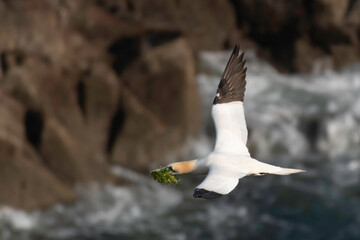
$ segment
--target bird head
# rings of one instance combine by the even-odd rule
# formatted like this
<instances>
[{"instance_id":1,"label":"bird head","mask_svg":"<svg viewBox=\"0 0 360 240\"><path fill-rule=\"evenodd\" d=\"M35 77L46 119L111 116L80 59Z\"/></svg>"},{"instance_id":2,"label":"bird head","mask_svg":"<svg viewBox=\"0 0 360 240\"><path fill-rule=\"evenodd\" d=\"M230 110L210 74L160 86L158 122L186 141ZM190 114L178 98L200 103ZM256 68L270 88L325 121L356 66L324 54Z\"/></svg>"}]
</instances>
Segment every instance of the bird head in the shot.
<instances>
[{"instance_id":1,"label":"bird head","mask_svg":"<svg viewBox=\"0 0 360 240\"><path fill-rule=\"evenodd\" d=\"M170 173L174 175L179 174L185 174L193 172L195 169L196 164L195 161L186 161L184 162L178 162L170 164L166 167L172 172Z\"/></svg>"}]
</instances>

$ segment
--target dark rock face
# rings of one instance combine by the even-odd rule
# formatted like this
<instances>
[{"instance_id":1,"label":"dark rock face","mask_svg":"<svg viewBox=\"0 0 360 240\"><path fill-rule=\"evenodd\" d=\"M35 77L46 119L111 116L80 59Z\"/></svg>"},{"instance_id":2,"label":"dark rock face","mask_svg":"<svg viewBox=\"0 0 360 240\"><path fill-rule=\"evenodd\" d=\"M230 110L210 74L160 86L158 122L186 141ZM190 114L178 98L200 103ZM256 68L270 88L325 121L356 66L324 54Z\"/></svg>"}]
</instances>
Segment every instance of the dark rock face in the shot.
<instances>
[{"instance_id":1,"label":"dark rock face","mask_svg":"<svg viewBox=\"0 0 360 240\"><path fill-rule=\"evenodd\" d=\"M144 47L154 47L176 37L181 36L185 37L188 41L191 48L196 50L203 49L222 49L226 45L230 45L230 49L238 40L234 11L229 2L220 0L216 0L194 1L190 0L172 1L156 0L152 1L142 0L130 0L126 1L106 0L98 0L96 4L116 18L126 19L126 22L132 23L145 30L143 37L143 41Z\"/></svg>"},{"instance_id":2,"label":"dark rock face","mask_svg":"<svg viewBox=\"0 0 360 240\"><path fill-rule=\"evenodd\" d=\"M31 209L38 207L46 207L58 201L69 202L74 199L74 195L71 189L61 181L54 176L47 168L40 156L28 142L25 138L25 127L23 121L26 117L25 110L21 104L5 93L0 89L0 147L0 203L20 208Z\"/></svg>"},{"instance_id":3,"label":"dark rock face","mask_svg":"<svg viewBox=\"0 0 360 240\"><path fill-rule=\"evenodd\" d=\"M169 155L177 157L181 156L181 150L188 139L196 134L200 117L199 102L195 77L194 52L200 49L222 49L224 42L233 42L236 30L234 14L226 14L231 11L230 4L212 0L208 7L202 3L195 6L188 1L175 4L175 0L151 4L146 1L69 1L52 2L32 0L24 1L0 1L0 152L0 203L26 209L49 206L57 202L71 202L74 198L73 187L78 184L114 182L114 178L109 171L110 165L114 163L140 171L147 171L150 165L164 164ZM177 10L175 15L162 26L163 19L168 19L169 12L163 10L156 14L152 14L159 9ZM222 21L214 14L221 8ZM202 7L204 11L199 13L200 17L195 14ZM228 22L227 27L220 25L223 21ZM210 40L210 35L218 36ZM196 27L190 25L195 22Z\"/></svg>"},{"instance_id":4,"label":"dark rock face","mask_svg":"<svg viewBox=\"0 0 360 240\"><path fill-rule=\"evenodd\" d=\"M282 0L278 1L264 0L231 0L236 9L238 25L245 35L254 41L259 44L261 55L271 61L280 70L294 72L305 72L321 70L322 68L331 67L338 68L360 60L359 48L360 40L357 34L360 27L359 20L359 9L360 1L341 0L337 1L323 0L308 1L306 0Z\"/></svg>"},{"instance_id":5,"label":"dark rock face","mask_svg":"<svg viewBox=\"0 0 360 240\"><path fill-rule=\"evenodd\" d=\"M158 162L159 155L165 155L173 153L168 149L175 149L179 142L184 142L196 133L199 125L199 100L197 87L195 79L195 65L191 50L183 38L162 45L147 52L135 63L125 71L122 77L124 84L128 90L124 94L121 103L120 108L123 113L120 120L123 125L120 130L120 136L114 144L114 148L112 152L112 161L120 163L126 159L126 165L136 169L136 166L146 166L146 162ZM139 86L146 86L145 88Z\"/></svg>"}]
</instances>

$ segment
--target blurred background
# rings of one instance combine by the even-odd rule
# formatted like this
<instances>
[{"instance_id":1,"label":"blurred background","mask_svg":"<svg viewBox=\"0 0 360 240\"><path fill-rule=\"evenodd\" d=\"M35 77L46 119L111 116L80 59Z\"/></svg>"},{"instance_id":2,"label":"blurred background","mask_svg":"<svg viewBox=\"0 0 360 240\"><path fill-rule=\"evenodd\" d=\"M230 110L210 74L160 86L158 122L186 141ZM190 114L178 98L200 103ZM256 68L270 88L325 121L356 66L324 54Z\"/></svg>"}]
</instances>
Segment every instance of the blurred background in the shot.
<instances>
[{"instance_id":1,"label":"blurred background","mask_svg":"<svg viewBox=\"0 0 360 240\"><path fill-rule=\"evenodd\" d=\"M67 240L161 239L170 240L215 239L309 239L360 240L360 0L124 0L0 0L0 240L54 239ZM174 161L194 159L212 150L215 134L210 114L211 106L220 77L235 43L239 43L246 54L248 70L245 109L249 132L248 146L253 156L261 161L286 167L307 169L306 173L286 177L270 176L244 178L231 194L215 201L200 201L192 198L193 188L203 180L201 176L183 176L179 186L161 186L148 176L150 170Z\"/></svg>"}]
</instances>

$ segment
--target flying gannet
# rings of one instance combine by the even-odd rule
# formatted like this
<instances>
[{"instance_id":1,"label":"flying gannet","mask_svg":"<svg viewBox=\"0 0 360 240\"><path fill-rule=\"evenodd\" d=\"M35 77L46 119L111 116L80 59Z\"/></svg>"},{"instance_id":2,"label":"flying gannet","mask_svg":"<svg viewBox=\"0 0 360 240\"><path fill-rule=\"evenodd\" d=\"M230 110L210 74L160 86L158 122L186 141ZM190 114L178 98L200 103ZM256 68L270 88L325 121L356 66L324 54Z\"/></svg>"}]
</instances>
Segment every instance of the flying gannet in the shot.
<instances>
[{"instance_id":1,"label":"flying gannet","mask_svg":"<svg viewBox=\"0 0 360 240\"><path fill-rule=\"evenodd\" d=\"M176 162L168 165L167 167L173 175L179 174L196 173L208 173L206 177L202 183L196 187L193 196L195 198L213 199L229 193L237 186L240 178L251 175L255 175L260 176L265 174L286 175L295 173L304 172L304 170L285 168L275 166L261 162L251 157L248 149L246 146L248 134L244 113L244 109L243 105L246 82L246 70L244 57L244 53L240 53L239 45L236 45L234 48L220 81L212 108L212 115L216 129L216 143L213 151L205 156L195 160L180 162Z\"/></svg>"}]
</instances>

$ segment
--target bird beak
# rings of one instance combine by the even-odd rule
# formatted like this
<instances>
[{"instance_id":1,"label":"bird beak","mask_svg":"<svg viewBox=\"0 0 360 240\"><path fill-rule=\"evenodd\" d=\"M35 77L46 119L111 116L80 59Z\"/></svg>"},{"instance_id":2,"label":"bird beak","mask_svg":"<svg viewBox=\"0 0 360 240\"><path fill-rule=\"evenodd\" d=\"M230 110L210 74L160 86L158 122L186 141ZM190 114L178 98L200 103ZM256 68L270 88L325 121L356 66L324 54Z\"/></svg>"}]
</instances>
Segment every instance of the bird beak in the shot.
<instances>
[{"instance_id":1,"label":"bird beak","mask_svg":"<svg viewBox=\"0 0 360 240\"><path fill-rule=\"evenodd\" d=\"M171 165L169 165L165 168L168 168L170 171L172 175L176 175L179 173L175 171Z\"/></svg>"}]
</instances>

